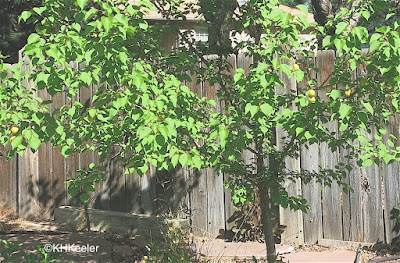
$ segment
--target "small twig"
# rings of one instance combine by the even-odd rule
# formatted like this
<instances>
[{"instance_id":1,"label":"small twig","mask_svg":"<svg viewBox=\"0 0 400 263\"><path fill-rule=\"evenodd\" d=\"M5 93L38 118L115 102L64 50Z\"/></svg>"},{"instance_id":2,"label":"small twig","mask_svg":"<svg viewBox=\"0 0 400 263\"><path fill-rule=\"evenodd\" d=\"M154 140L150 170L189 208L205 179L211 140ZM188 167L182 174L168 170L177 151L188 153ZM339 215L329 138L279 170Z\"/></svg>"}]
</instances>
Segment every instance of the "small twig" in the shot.
<instances>
[{"instance_id":1,"label":"small twig","mask_svg":"<svg viewBox=\"0 0 400 263\"><path fill-rule=\"evenodd\" d=\"M86 204L84 204L85 222L86 220L87 231L90 232L91 230L89 215L88 210L88 205Z\"/></svg>"},{"instance_id":2,"label":"small twig","mask_svg":"<svg viewBox=\"0 0 400 263\"><path fill-rule=\"evenodd\" d=\"M121 154L123 148L121 145L121 147L117 153L113 156L111 157L112 161L114 159Z\"/></svg>"},{"instance_id":3,"label":"small twig","mask_svg":"<svg viewBox=\"0 0 400 263\"><path fill-rule=\"evenodd\" d=\"M241 224L238 229L238 231L237 231L232 239L233 242L237 237L238 232L239 233L242 228L242 227L246 221L248 216L254 212L255 206L254 204L251 210L248 214L246 214Z\"/></svg>"},{"instance_id":4,"label":"small twig","mask_svg":"<svg viewBox=\"0 0 400 263\"><path fill-rule=\"evenodd\" d=\"M362 250L362 244L360 243L357 250L356 257L354 263L358 263L358 261L359 261Z\"/></svg>"},{"instance_id":5,"label":"small twig","mask_svg":"<svg viewBox=\"0 0 400 263\"><path fill-rule=\"evenodd\" d=\"M371 263L375 263L384 262L392 260L396 260L400 259L400 256L390 256L392 257L388 257L372 260L368 262Z\"/></svg>"},{"instance_id":6,"label":"small twig","mask_svg":"<svg viewBox=\"0 0 400 263\"><path fill-rule=\"evenodd\" d=\"M248 150L254 154L256 155L259 153L257 151L250 147L247 147L247 151Z\"/></svg>"}]
</instances>

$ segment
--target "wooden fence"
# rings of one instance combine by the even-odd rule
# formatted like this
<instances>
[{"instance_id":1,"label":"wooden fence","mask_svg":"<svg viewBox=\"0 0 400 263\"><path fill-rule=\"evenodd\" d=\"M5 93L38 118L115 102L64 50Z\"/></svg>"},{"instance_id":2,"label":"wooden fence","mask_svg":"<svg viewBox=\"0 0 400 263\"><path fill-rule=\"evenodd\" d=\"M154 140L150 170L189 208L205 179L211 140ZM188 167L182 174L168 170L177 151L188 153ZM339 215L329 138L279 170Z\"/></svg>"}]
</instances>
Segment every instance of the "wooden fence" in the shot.
<instances>
[{"instance_id":1,"label":"wooden fence","mask_svg":"<svg viewBox=\"0 0 400 263\"><path fill-rule=\"evenodd\" d=\"M283 242L314 243L321 239L328 239L371 242L389 242L398 235L395 231L398 227L395 220L391 219L394 209L400 202L400 169L398 164L385 165L360 168L353 162L354 169L346 180L354 190L354 193L346 194L341 192L337 184L333 184L331 188L323 187L315 181L305 186L300 180L295 183L288 183L289 193L302 195L308 200L312 210L307 213L290 211L281 209L280 215L281 224L288 226L282 237ZM185 216L190 216L195 232L217 237L222 231L229 230L235 225L230 219L234 212L229 191L224 188L226 177L211 169L207 169L197 172L184 168L168 173L156 171L152 166L143 177L124 174L122 165L111 160L107 165L107 180L99 185L92 197L91 206L99 209L154 214L166 212L166 207L171 207L173 212ZM4 155L6 149L1 149L3 155L0 159L0 201L25 216L39 213L47 218L51 218L54 208L66 204L75 203L68 198L64 181L76 176L76 169L85 169L91 162L98 163L98 157L93 153L86 153L63 159L59 148L53 148L48 144L40 147L34 155L29 150L23 157L19 156L10 161L6 161ZM297 170L304 169L318 171L319 167L332 169L347 152L343 151L331 153L326 145L314 145L308 148L301 148L300 158L286 160L287 169ZM319 70L315 75L319 83L324 82L333 69L334 51L319 51L314 59ZM199 95L216 99L216 89L205 84L198 84L194 81L186 84ZM51 110L70 102L61 93L51 98L41 91L38 95L44 98L52 99ZM241 55L231 58L231 62L237 67L248 69L251 62L250 58ZM83 103L93 95L94 88L81 90L76 99ZM295 90L305 83L298 83L293 79L285 79L288 89ZM398 131L398 120L392 120L391 130ZM354 77L364 73L360 66L354 73ZM337 123L330 123L330 129L337 130ZM251 153L245 153L245 158L250 161ZM278 136L284 136L279 130Z\"/></svg>"}]
</instances>

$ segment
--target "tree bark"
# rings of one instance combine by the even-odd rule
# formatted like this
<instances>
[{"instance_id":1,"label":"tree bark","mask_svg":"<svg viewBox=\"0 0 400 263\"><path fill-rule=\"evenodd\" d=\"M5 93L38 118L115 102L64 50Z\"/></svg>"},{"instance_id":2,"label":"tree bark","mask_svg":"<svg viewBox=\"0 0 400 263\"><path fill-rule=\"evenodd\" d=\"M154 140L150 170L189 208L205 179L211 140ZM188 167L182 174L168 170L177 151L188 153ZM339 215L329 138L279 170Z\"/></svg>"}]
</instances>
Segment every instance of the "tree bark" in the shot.
<instances>
[{"instance_id":1,"label":"tree bark","mask_svg":"<svg viewBox=\"0 0 400 263\"><path fill-rule=\"evenodd\" d=\"M327 0L311 0L312 5L314 13L314 18L317 23L322 26L325 25L328 20L328 18L327 17L332 14L332 5L331 1Z\"/></svg>"},{"instance_id":2,"label":"tree bark","mask_svg":"<svg viewBox=\"0 0 400 263\"><path fill-rule=\"evenodd\" d=\"M361 0L356 0L348 5L347 1L339 1L337 5L333 6L331 1L329 0L311 0L311 3L313 8L314 18L317 23L322 26L325 25L328 20L328 16L336 14L341 11L340 10L341 7L345 7L349 9L353 7L358 6L361 2ZM349 29L353 28L353 27L357 26L360 16L359 12L355 12L352 17L350 21Z\"/></svg>"},{"instance_id":3,"label":"tree bark","mask_svg":"<svg viewBox=\"0 0 400 263\"><path fill-rule=\"evenodd\" d=\"M270 160L266 160L264 151L263 144L265 137L259 134L256 138L255 142L257 151L256 157L257 175L257 186L259 190L260 200L261 215L262 227L264 235L266 247L266 255L268 263L275 263L276 259L275 238L274 240L273 225L274 225L273 221L274 205L271 199L271 190L268 181L269 178L267 177L271 175L270 171L267 172L267 164L269 167L274 166L272 158ZM275 133L273 133L273 137L275 137ZM272 141L276 140L272 137Z\"/></svg>"},{"instance_id":4,"label":"tree bark","mask_svg":"<svg viewBox=\"0 0 400 263\"><path fill-rule=\"evenodd\" d=\"M262 216L262 226L266 245L267 257L267 263L275 263L277 257L276 255L275 242L273 230L272 212L273 212L270 195L270 189L266 183L265 180L261 180L258 185L260 196L260 204Z\"/></svg>"}]
</instances>

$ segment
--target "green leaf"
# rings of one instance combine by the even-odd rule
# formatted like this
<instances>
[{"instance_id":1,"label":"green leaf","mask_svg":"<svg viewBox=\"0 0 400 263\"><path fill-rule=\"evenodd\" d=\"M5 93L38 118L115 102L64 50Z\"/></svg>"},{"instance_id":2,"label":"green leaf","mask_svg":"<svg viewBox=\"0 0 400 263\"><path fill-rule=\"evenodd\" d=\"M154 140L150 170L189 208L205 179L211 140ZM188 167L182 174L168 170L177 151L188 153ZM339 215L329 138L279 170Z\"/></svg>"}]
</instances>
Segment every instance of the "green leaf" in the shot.
<instances>
[{"instance_id":1,"label":"green leaf","mask_svg":"<svg viewBox=\"0 0 400 263\"><path fill-rule=\"evenodd\" d=\"M229 130L223 126L220 126L219 129L219 136L221 140L226 140L226 138L227 138L229 134Z\"/></svg>"},{"instance_id":2,"label":"green leaf","mask_svg":"<svg viewBox=\"0 0 400 263\"><path fill-rule=\"evenodd\" d=\"M302 4L300 5L296 5L296 8L300 10L305 14L308 14L308 10L307 6L306 6Z\"/></svg>"},{"instance_id":3,"label":"green leaf","mask_svg":"<svg viewBox=\"0 0 400 263\"><path fill-rule=\"evenodd\" d=\"M143 175L144 174L148 171L148 165L146 164L143 166L138 168L138 170L139 174Z\"/></svg>"},{"instance_id":4,"label":"green leaf","mask_svg":"<svg viewBox=\"0 0 400 263\"><path fill-rule=\"evenodd\" d=\"M108 33L112 26L113 19L112 16L108 16L108 17L103 16L101 19L101 22L106 32L107 33Z\"/></svg>"},{"instance_id":5,"label":"green leaf","mask_svg":"<svg viewBox=\"0 0 400 263\"><path fill-rule=\"evenodd\" d=\"M325 48L330 46L332 42L331 43L331 39L332 37L328 35L329 36L324 37L323 41L322 42L323 47Z\"/></svg>"},{"instance_id":6,"label":"green leaf","mask_svg":"<svg viewBox=\"0 0 400 263\"><path fill-rule=\"evenodd\" d=\"M146 138L152 131L152 129L148 127L143 127L139 128L137 132L140 138Z\"/></svg>"},{"instance_id":7,"label":"green leaf","mask_svg":"<svg viewBox=\"0 0 400 263\"><path fill-rule=\"evenodd\" d=\"M387 134L387 130L383 129L379 129L379 133L383 135L386 135Z\"/></svg>"},{"instance_id":8,"label":"green leaf","mask_svg":"<svg viewBox=\"0 0 400 263\"><path fill-rule=\"evenodd\" d=\"M381 40L382 35L377 33L375 33L371 36L370 41L370 48L369 52L371 53L374 52L374 51L379 49L381 45L382 44L380 38Z\"/></svg>"},{"instance_id":9,"label":"green leaf","mask_svg":"<svg viewBox=\"0 0 400 263\"><path fill-rule=\"evenodd\" d=\"M83 82L89 86L89 84L90 86L92 82L92 78L90 72L82 72L79 77L79 79L83 81Z\"/></svg>"},{"instance_id":10,"label":"green leaf","mask_svg":"<svg viewBox=\"0 0 400 263\"><path fill-rule=\"evenodd\" d=\"M387 142L389 146L393 148L394 147L394 143L389 139L388 138Z\"/></svg>"},{"instance_id":11,"label":"green leaf","mask_svg":"<svg viewBox=\"0 0 400 263\"><path fill-rule=\"evenodd\" d=\"M80 189L77 185L73 184L71 184L68 188L68 195L69 193L70 197L74 197L79 193Z\"/></svg>"},{"instance_id":12,"label":"green leaf","mask_svg":"<svg viewBox=\"0 0 400 263\"><path fill-rule=\"evenodd\" d=\"M360 41L362 40L364 36L368 36L368 32L366 28L364 27L356 27L352 29L353 33L357 36Z\"/></svg>"},{"instance_id":13,"label":"green leaf","mask_svg":"<svg viewBox=\"0 0 400 263\"><path fill-rule=\"evenodd\" d=\"M176 154L172 156L171 161L172 164L174 168L176 167L179 161L180 157L180 155Z\"/></svg>"},{"instance_id":14,"label":"green leaf","mask_svg":"<svg viewBox=\"0 0 400 263\"><path fill-rule=\"evenodd\" d=\"M304 78L305 73L301 70L297 70L299 71L295 71L296 80L297 82L301 82Z\"/></svg>"},{"instance_id":15,"label":"green leaf","mask_svg":"<svg viewBox=\"0 0 400 263\"><path fill-rule=\"evenodd\" d=\"M344 48L346 44L344 39L340 39L336 38L334 41L335 46L338 51L340 51Z\"/></svg>"},{"instance_id":16,"label":"green leaf","mask_svg":"<svg viewBox=\"0 0 400 263\"><path fill-rule=\"evenodd\" d=\"M159 134L157 135L156 136L155 140L158 145L161 146L161 147L165 145L165 140L164 136L163 136Z\"/></svg>"},{"instance_id":17,"label":"green leaf","mask_svg":"<svg viewBox=\"0 0 400 263\"><path fill-rule=\"evenodd\" d=\"M186 165L189 159L189 155L186 153L185 153L181 155L179 159L179 163L183 166L182 167Z\"/></svg>"},{"instance_id":18,"label":"green leaf","mask_svg":"<svg viewBox=\"0 0 400 263\"><path fill-rule=\"evenodd\" d=\"M141 23L139 23L139 27L144 30L147 30L148 26L147 22L145 21Z\"/></svg>"},{"instance_id":19,"label":"green leaf","mask_svg":"<svg viewBox=\"0 0 400 263\"><path fill-rule=\"evenodd\" d=\"M374 162L370 159L366 159L366 161L365 159L362 166L365 167L371 166L373 163Z\"/></svg>"},{"instance_id":20,"label":"green leaf","mask_svg":"<svg viewBox=\"0 0 400 263\"><path fill-rule=\"evenodd\" d=\"M248 103L245 108L245 113L246 115L249 111L251 113L251 117L255 117L253 116L258 112L259 108L258 106L254 105L253 105L250 103Z\"/></svg>"},{"instance_id":21,"label":"green leaf","mask_svg":"<svg viewBox=\"0 0 400 263\"><path fill-rule=\"evenodd\" d=\"M98 11L98 10L94 8L90 8L88 12L87 11L84 18L86 22L94 16Z\"/></svg>"},{"instance_id":22,"label":"green leaf","mask_svg":"<svg viewBox=\"0 0 400 263\"><path fill-rule=\"evenodd\" d=\"M14 149L18 147L20 144L21 146L22 140L23 142L23 138L20 134L20 136L18 136L15 138L14 139L11 143L12 150L13 149Z\"/></svg>"},{"instance_id":23,"label":"green leaf","mask_svg":"<svg viewBox=\"0 0 400 263\"><path fill-rule=\"evenodd\" d=\"M344 131L348 128L348 123L340 123L339 130L339 131L343 132Z\"/></svg>"},{"instance_id":24,"label":"green leaf","mask_svg":"<svg viewBox=\"0 0 400 263\"><path fill-rule=\"evenodd\" d=\"M339 109L339 113L341 118L343 119L348 116L348 115L350 112L352 108L352 107L344 103L342 103Z\"/></svg>"},{"instance_id":25,"label":"green leaf","mask_svg":"<svg viewBox=\"0 0 400 263\"><path fill-rule=\"evenodd\" d=\"M41 7L36 7L32 9L34 12L41 16L42 14L46 9L47 8L43 6Z\"/></svg>"},{"instance_id":26,"label":"green leaf","mask_svg":"<svg viewBox=\"0 0 400 263\"><path fill-rule=\"evenodd\" d=\"M192 166L197 168L200 169L201 169L202 163L201 158L198 156L194 156L192 159Z\"/></svg>"},{"instance_id":27,"label":"green leaf","mask_svg":"<svg viewBox=\"0 0 400 263\"><path fill-rule=\"evenodd\" d=\"M387 164L389 164L394 158L395 157L389 154L388 154L384 156L384 162Z\"/></svg>"},{"instance_id":28,"label":"green leaf","mask_svg":"<svg viewBox=\"0 0 400 263\"><path fill-rule=\"evenodd\" d=\"M370 17L370 12L365 10L364 10L359 13L368 21Z\"/></svg>"},{"instance_id":29,"label":"green leaf","mask_svg":"<svg viewBox=\"0 0 400 263\"><path fill-rule=\"evenodd\" d=\"M369 102L361 102L367 111L368 111L372 116L374 112L373 108Z\"/></svg>"},{"instance_id":30,"label":"green leaf","mask_svg":"<svg viewBox=\"0 0 400 263\"><path fill-rule=\"evenodd\" d=\"M272 106L267 103L265 103L261 105L260 108L261 112L265 113L263 114L269 117L273 114L275 110L274 109Z\"/></svg>"},{"instance_id":31,"label":"green leaf","mask_svg":"<svg viewBox=\"0 0 400 263\"><path fill-rule=\"evenodd\" d=\"M28 142L29 145L31 149L35 150L36 151L39 147L41 143L41 141L38 137L34 136L30 138Z\"/></svg>"},{"instance_id":32,"label":"green leaf","mask_svg":"<svg viewBox=\"0 0 400 263\"><path fill-rule=\"evenodd\" d=\"M339 35L347 28L348 24L347 22L341 22L337 24L335 32L336 35Z\"/></svg>"},{"instance_id":33,"label":"green leaf","mask_svg":"<svg viewBox=\"0 0 400 263\"><path fill-rule=\"evenodd\" d=\"M330 97L333 97L331 98L335 100L340 97L341 93L339 90L332 90L330 93Z\"/></svg>"},{"instance_id":34,"label":"green leaf","mask_svg":"<svg viewBox=\"0 0 400 263\"><path fill-rule=\"evenodd\" d=\"M61 154L66 158L72 153L72 148L69 146L63 146L61 150Z\"/></svg>"},{"instance_id":35,"label":"green leaf","mask_svg":"<svg viewBox=\"0 0 400 263\"><path fill-rule=\"evenodd\" d=\"M40 36L38 34L34 33L33 33L28 37L27 44L30 44L38 42L40 40Z\"/></svg>"},{"instance_id":36,"label":"green leaf","mask_svg":"<svg viewBox=\"0 0 400 263\"><path fill-rule=\"evenodd\" d=\"M305 129L304 127L297 127L296 130L296 136L297 136L302 133Z\"/></svg>"},{"instance_id":37,"label":"green leaf","mask_svg":"<svg viewBox=\"0 0 400 263\"><path fill-rule=\"evenodd\" d=\"M81 193L83 194L80 194L79 198L82 203L86 204L88 203L90 198L89 194L85 193Z\"/></svg>"},{"instance_id":38,"label":"green leaf","mask_svg":"<svg viewBox=\"0 0 400 263\"><path fill-rule=\"evenodd\" d=\"M25 23L27 20L32 14L30 11L23 11L19 17L19 22L22 20L24 20Z\"/></svg>"},{"instance_id":39,"label":"green leaf","mask_svg":"<svg viewBox=\"0 0 400 263\"><path fill-rule=\"evenodd\" d=\"M85 7L88 1L89 0L77 0L77 3L81 10L83 10Z\"/></svg>"}]
</instances>

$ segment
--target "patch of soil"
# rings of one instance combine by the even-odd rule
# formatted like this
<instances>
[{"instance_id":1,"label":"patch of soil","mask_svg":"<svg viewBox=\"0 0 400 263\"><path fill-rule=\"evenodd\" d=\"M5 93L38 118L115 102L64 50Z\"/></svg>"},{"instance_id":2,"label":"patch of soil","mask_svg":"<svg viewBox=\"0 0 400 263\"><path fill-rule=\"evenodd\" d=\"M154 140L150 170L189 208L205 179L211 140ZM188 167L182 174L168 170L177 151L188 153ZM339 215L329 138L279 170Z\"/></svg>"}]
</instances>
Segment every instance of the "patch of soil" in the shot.
<instances>
[{"instance_id":1,"label":"patch of soil","mask_svg":"<svg viewBox=\"0 0 400 263\"><path fill-rule=\"evenodd\" d=\"M368 247L364 248L361 254L361 258L359 262L362 263L367 263L371 261L372 260L381 259L394 256L400 256L399 248L395 246L383 244L377 244L372 247ZM396 262L399 263L400 259L396 260L385 261L385 263L392 263Z\"/></svg>"},{"instance_id":2,"label":"patch of soil","mask_svg":"<svg viewBox=\"0 0 400 263\"><path fill-rule=\"evenodd\" d=\"M70 226L57 224L53 222L44 220L39 217L33 217L28 219L19 217L12 209L0 205L0 240L4 240L18 244L22 243L22 251L37 253L36 246L44 247L47 244L73 244L84 245L89 244L95 246L99 246L99 251L96 253L87 253L59 252L61 262L85 262L96 263L100 262L111 263L116 262L120 263L131 262L142 262L147 253L146 245L150 242L140 236L124 235L112 233L89 232L80 232ZM0 256L0 262L4 262L4 258Z\"/></svg>"}]
</instances>

